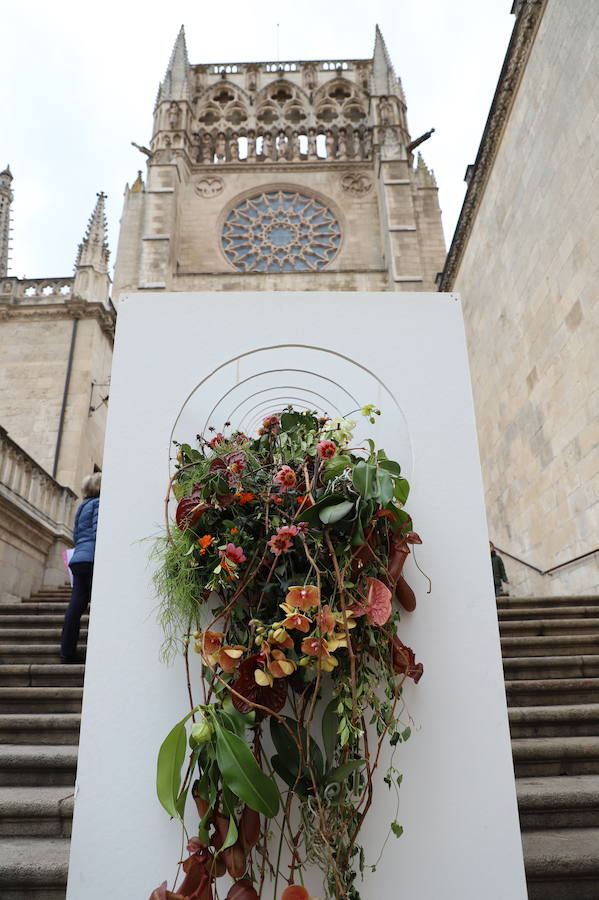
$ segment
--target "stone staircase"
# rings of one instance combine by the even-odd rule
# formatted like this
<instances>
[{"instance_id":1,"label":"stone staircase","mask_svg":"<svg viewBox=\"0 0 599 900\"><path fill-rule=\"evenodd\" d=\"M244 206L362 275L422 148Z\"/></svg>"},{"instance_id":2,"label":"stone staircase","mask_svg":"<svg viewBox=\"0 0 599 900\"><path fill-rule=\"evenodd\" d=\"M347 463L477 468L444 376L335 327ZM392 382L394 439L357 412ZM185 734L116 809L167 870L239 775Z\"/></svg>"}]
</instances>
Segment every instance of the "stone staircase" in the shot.
<instances>
[{"instance_id":1,"label":"stone staircase","mask_svg":"<svg viewBox=\"0 0 599 900\"><path fill-rule=\"evenodd\" d=\"M64 612L70 596L70 587L42 590L24 602L0 604L0 897L4 900L60 900L65 898L84 670L84 665L60 665L59 644ZM79 647L85 646L87 621L84 616Z\"/></svg>"},{"instance_id":2,"label":"stone staircase","mask_svg":"<svg viewBox=\"0 0 599 900\"><path fill-rule=\"evenodd\" d=\"M599 596L540 598L497 598L506 686L527 881L530 900L597 900L599 896Z\"/></svg>"},{"instance_id":3,"label":"stone staircase","mask_svg":"<svg viewBox=\"0 0 599 900\"><path fill-rule=\"evenodd\" d=\"M498 598L498 606L522 835L530 900L597 900L599 896L599 596L562 598ZM58 648L64 612L70 595L69 587L42 591L23 602L0 604L0 897L5 900L65 900L84 665L60 665ZM80 647L85 645L87 617L83 617Z\"/></svg>"}]
</instances>

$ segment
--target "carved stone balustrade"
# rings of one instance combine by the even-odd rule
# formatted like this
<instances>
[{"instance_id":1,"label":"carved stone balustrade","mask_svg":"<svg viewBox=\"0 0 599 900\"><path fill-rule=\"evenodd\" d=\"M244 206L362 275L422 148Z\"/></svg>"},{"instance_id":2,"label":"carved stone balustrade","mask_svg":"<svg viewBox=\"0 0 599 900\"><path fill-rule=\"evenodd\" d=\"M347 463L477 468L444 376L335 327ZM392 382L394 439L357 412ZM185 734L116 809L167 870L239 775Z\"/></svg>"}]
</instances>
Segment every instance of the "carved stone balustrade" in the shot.
<instances>
[{"instance_id":1,"label":"carved stone balustrade","mask_svg":"<svg viewBox=\"0 0 599 900\"><path fill-rule=\"evenodd\" d=\"M12 277L5 277L0 280L0 299L5 302L10 301L21 302L31 300L37 303L45 301L52 302L71 298L73 293L74 277L50 279L20 279Z\"/></svg>"},{"instance_id":2,"label":"carved stone balustrade","mask_svg":"<svg viewBox=\"0 0 599 900\"><path fill-rule=\"evenodd\" d=\"M2 575L0 586L0 601L28 595L42 585L64 584L67 575L61 556L62 550L72 545L72 526L77 498L73 491L57 482L7 435L7 431L0 426L0 568Z\"/></svg>"},{"instance_id":3,"label":"carved stone balustrade","mask_svg":"<svg viewBox=\"0 0 599 900\"><path fill-rule=\"evenodd\" d=\"M244 128L236 131L230 130L216 132L204 130L197 132L198 152L197 161L204 164L217 164L246 162L277 162L298 163L316 161L349 161L356 162L370 160L372 156L372 129L363 127L353 128L348 126L323 130L311 129L299 131L289 129L257 130Z\"/></svg>"}]
</instances>

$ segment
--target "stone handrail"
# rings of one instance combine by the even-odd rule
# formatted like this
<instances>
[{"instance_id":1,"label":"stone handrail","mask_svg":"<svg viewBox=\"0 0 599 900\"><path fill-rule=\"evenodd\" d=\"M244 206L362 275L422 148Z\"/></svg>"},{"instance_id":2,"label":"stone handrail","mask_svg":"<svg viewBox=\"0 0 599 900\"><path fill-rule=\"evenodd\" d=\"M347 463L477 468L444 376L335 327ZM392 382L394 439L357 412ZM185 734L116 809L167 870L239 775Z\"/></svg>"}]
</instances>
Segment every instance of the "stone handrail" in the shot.
<instances>
[{"instance_id":1,"label":"stone handrail","mask_svg":"<svg viewBox=\"0 0 599 900\"><path fill-rule=\"evenodd\" d=\"M38 302L42 300L54 301L58 298L62 300L71 298L73 293L74 277L30 279L20 279L12 277L6 277L0 280L0 297L4 300L8 299L17 302L31 300Z\"/></svg>"},{"instance_id":2,"label":"stone handrail","mask_svg":"<svg viewBox=\"0 0 599 900\"><path fill-rule=\"evenodd\" d=\"M73 518L77 496L70 488L61 485L50 476L37 462L9 437L7 431L0 426L0 492L5 499L11 502L55 534L70 541Z\"/></svg>"}]
</instances>

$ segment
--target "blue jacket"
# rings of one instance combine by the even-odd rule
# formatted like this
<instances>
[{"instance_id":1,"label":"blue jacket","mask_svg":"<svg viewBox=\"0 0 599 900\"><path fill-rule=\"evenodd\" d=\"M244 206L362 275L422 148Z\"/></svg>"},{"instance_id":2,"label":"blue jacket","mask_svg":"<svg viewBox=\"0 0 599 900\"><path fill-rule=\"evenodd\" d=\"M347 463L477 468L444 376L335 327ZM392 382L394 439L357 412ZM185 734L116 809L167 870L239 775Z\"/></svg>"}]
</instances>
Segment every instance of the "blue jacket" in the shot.
<instances>
[{"instance_id":1,"label":"blue jacket","mask_svg":"<svg viewBox=\"0 0 599 900\"><path fill-rule=\"evenodd\" d=\"M75 519L73 535L75 549L69 564L84 562L94 562L95 548L99 503L99 497L92 497L84 500L78 508Z\"/></svg>"}]
</instances>

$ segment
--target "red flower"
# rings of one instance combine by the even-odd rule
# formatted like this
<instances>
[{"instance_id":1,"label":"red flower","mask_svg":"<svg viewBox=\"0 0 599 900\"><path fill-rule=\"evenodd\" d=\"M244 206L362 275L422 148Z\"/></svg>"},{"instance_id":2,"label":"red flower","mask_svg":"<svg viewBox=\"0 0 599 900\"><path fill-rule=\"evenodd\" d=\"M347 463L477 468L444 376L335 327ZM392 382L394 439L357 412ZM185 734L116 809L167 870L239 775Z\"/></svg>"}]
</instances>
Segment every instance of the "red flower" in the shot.
<instances>
[{"instance_id":1,"label":"red flower","mask_svg":"<svg viewBox=\"0 0 599 900\"><path fill-rule=\"evenodd\" d=\"M402 674L413 679L417 684L423 673L423 667L422 663L416 664L414 651L402 643L398 636L394 635L392 639L391 644L393 663L393 667L396 674Z\"/></svg>"},{"instance_id":2,"label":"red flower","mask_svg":"<svg viewBox=\"0 0 599 900\"><path fill-rule=\"evenodd\" d=\"M281 491L285 491L295 486L296 482L296 476L292 468L285 464L276 474L273 479L274 483L281 485Z\"/></svg>"},{"instance_id":3,"label":"red flower","mask_svg":"<svg viewBox=\"0 0 599 900\"><path fill-rule=\"evenodd\" d=\"M283 678L276 678L272 686L261 686L257 684L254 674L257 669L262 669L263 658L260 653L249 657L241 663L237 680L231 685L232 689L250 702L245 702L234 694L232 700L234 706L241 714L247 714L253 709L251 702L259 704L266 707L273 712L279 712L285 704L287 696L287 680Z\"/></svg>"},{"instance_id":4,"label":"red flower","mask_svg":"<svg viewBox=\"0 0 599 900\"><path fill-rule=\"evenodd\" d=\"M319 456L324 459L330 458L336 454L337 450L337 445L332 441L327 439L319 442L316 446L317 451Z\"/></svg>"},{"instance_id":5,"label":"red flower","mask_svg":"<svg viewBox=\"0 0 599 900\"><path fill-rule=\"evenodd\" d=\"M175 517L179 529L183 531L189 527L192 527L200 517L209 507L205 503L201 497L199 491L195 491L190 495L180 500L177 506Z\"/></svg>"},{"instance_id":6,"label":"red flower","mask_svg":"<svg viewBox=\"0 0 599 900\"><path fill-rule=\"evenodd\" d=\"M224 435L219 432L208 442L211 448L215 449L221 444L225 443L226 439Z\"/></svg>"},{"instance_id":7,"label":"red flower","mask_svg":"<svg viewBox=\"0 0 599 900\"><path fill-rule=\"evenodd\" d=\"M227 543L225 549L219 551L220 558L225 558L236 564L240 564L246 561L247 557L246 557L242 548L237 546L232 543Z\"/></svg>"}]
</instances>

